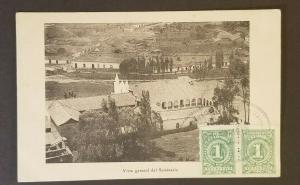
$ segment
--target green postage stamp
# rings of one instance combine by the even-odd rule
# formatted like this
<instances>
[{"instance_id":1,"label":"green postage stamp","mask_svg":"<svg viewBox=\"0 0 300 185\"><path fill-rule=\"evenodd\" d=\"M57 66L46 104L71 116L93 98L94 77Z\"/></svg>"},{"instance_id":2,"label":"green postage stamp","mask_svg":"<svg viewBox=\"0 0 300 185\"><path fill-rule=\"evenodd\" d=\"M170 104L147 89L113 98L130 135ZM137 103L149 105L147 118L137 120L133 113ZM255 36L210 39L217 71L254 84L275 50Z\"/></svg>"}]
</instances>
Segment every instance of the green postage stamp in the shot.
<instances>
[{"instance_id":1,"label":"green postage stamp","mask_svg":"<svg viewBox=\"0 0 300 185\"><path fill-rule=\"evenodd\" d=\"M234 129L229 129L227 130L202 130L201 136L202 143L201 141L202 161L202 173L205 175L212 175L231 174L235 173L235 159L234 155L235 151L235 146Z\"/></svg>"},{"instance_id":2,"label":"green postage stamp","mask_svg":"<svg viewBox=\"0 0 300 185\"><path fill-rule=\"evenodd\" d=\"M251 130L244 129L246 130L242 130L242 172L244 174L271 174L275 173L274 147L274 130L270 129L255 129Z\"/></svg>"}]
</instances>

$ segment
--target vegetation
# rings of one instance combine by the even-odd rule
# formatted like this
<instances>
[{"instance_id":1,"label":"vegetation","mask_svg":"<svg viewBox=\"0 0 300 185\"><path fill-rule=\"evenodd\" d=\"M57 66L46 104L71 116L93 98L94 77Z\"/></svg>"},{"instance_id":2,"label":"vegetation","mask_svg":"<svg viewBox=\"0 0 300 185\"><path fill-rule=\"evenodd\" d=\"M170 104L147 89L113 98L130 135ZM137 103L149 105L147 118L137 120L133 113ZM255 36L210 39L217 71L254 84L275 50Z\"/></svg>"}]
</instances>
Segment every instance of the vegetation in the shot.
<instances>
[{"instance_id":1,"label":"vegetation","mask_svg":"<svg viewBox=\"0 0 300 185\"><path fill-rule=\"evenodd\" d=\"M172 72L173 66L173 59L168 57L162 57L157 56L147 59L144 57L138 57L138 59L131 58L123 60L120 65L119 70L121 74L126 76L131 73L144 74L152 74L155 70L158 73Z\"/></svg>"},{"instance_id":2,"label":"vegetation","mask_svg":"<svg viewBox=\"0 0 300 185\"><path fill-rule=\"evenodd\" d=\"M216 87L214 90L214 96L213 98L214 106L219 109L220 106L221 108L221 114L219 122L222 124L229 124L234 121L234 116L232 116L236 113L238 113L238 110L233 106L233 102L236 95L238 94L239 90L237 86L235 84L233 79L229 79L229 78L225 80L224 85L223 87Z\"/></svg>"},{"instance_id":3,"label":"vegetation","mask_svg":"<svg viewBox=\"0 0 300 185\"><path fill-rule=\"evenodd\" d=\"M249 118L250 112L250 99L249 101L250 95L249 81L248 77L243 77L240 82L241 86L242 93L242 97L244 109L244 116L245 124L249 124L250 122Z\"/></svg>"},{"instance_id":4,"label":"vegetation","mask_svg":"<svg viewBox=\"0 0 300 185\"><path fill-rule=\"evenodd\" d=\"M194 130L189 130L182 132L174 133L162 136L162 137L157 138L150 140L155 143L156 149L153 153L154 153L152 159L154 161L198 161L199 159L199 130L197 129L192 129Z\"/></svg>"},{"instance_id":5,"label":"vegetation","mask_svg":"<svg viewBox=\"0 0 300 185\"><path fill-rule=\"evenodd\" d=\"M104 162L109 161L140 161L149 160L152 152L154 149L154 144L151 140L152 136L157 132L157 125L162 125L162 120L159 114L151 110L149 92L144 91L142 97L138 112L132 108L117 108L114 100L109 97L108 99L101 102L102 110L84 112L80 117L79 123L73 126L65 125L61 126L61 134L68 139L71 150L78 154L74 162L96 162L100 161Z\"/></svg>"},{"instance_id":6,"label":"vegetation","mask_svg":"<svg viewBox=\"0 0 300 185\"><path fill-rule=\"evenodd\" d=\"M224 124L228 124L234 121L235 117L234 115L238 113L237 109L233 106L233 102L237 96L241 96L242 98L244 110L244 118L245 124L249 124L249 102L250 104L249 97L250 92L249 83L249 63L242 63L238 53L233 53L230 57L230 61L229 70L226 78L222 87L216 87L214 90L214 95L213 99L215 107L221 107L221 116L217 123Z\"/></svg>"}]
</instances>

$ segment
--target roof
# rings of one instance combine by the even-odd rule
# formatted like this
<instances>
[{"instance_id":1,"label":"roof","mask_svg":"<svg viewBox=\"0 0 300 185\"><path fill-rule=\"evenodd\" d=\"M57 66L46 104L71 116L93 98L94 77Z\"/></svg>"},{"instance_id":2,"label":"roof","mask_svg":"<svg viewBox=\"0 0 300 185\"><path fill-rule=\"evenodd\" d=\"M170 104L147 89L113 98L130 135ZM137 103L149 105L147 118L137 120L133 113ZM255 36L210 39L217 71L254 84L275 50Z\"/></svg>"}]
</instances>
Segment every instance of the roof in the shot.
<instances>
[{"instance_id":1,"label":"roof","mask_svg":"<svg viewBox=\"0 0 300 185\"><path fill-rule=\"evenodd\" d=\"M48 105L54 102L59 102L63 107L67 107L66 112L72 114L74 113L70 110L81 111L100 109L102 108L101 103L104 99L108 100L108 98L107 94L103 96L85 97L79 98L72 98L68 99L56 100L48 101ZM136 100L135 96L131 93L124 93L120 94L111 94L110 97L115 100L117 108L118 107L128 106L132 106L136 105Z\"/></svg>"},{"instance_id":2,"label":"roof","mask_svg":"<svg viewBox=\"0 0 300 185\"><path fill-rule=\"evenodd\" d=\"M140 83L134 84L130 83L130 89L140 98L143 90L148 90L150 94L150 100L152 105L154 105L158 102L167 101L171 101L184 99L201 98L209 99L210 101L214 94L214 88L218 86L218 81L214 80L206 81L197 81L187 78L181 78L174 80L168 80L149 82ZM191 82L193 83L188 83Z\"/></svg>"},{"instance_id":3,"label":"roof","mask_svg":"<svg viewBox=\"0 0 300 185\"><path fill-rule=\"evenodd\" d=\"M228 32L221 30L220 30L217 36L214 40L217 41L224 39L228 39L232 40L232 41L237 39L240 38L240 34L236 33L237 34L232 34Z\"/></svg>"},{"instance_id":4,"label":"roof","mask_svg":"<svg viewBox=\"0 0 300 185\"><path fill-rule=\"evenodd\" d=\"M75 59L75 61L80 62L88 62L105 63L115 63L120 64L123 60L125 58L121 57L115 57L99 55L85 55L83 56L79 56L79 57Z\"/></svg>"},{"instance_id":5,"label":"roof","mask_svg":"<svg viewBox=\"0 0 300 185\"><path fill-rule=\"evenodd\" d=\"M55 101L51 103L48 108L48 112L51 118L55 123L58 127L59 126L66 123L71 120L78 121L79 121L79 118L80 112L68 106L66 106L59 101Z\"/></svg>"},{"instance_id":6,"label":"roof","mask_svg":"<svg viewBox=\"0 0 300 185\"><path fill-rule=\"evenodd\" d=\"M51 55L46 55L45 58L45 60L50 60L48 59L55 60L70 60L74 57L70 56L65 56Z\"/></svg>"}]
</instances>

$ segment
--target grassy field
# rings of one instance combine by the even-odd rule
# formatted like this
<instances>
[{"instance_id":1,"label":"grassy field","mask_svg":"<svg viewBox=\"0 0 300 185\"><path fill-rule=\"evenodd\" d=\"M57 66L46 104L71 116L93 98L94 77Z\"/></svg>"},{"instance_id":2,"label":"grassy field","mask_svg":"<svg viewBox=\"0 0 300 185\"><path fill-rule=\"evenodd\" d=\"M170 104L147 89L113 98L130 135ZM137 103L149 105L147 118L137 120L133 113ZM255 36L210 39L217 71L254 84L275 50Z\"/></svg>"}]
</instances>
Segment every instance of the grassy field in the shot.
<instances>
[{"instance_id":1,"label":"grassy field","mask_svg":"<svg viewBox=\"0 0 300 185\"><path fill-rule=\"evenodd\" d=\"M155 144L157 149L157 153L159 153L152 159L155 161L199 161L199 131L198 129L190 131L172 134L163 136L159 138L154 139Z\"/></svg>"},{"instance_id":2,"label":"grassy field","mask_svg":"<svg viewBox=\"0 0 300 185\"><path fill-rule=\"evenodd\" d=\"M113 92L113 86L112 82L102 82L104 81L92 82L82 81L66 83L61 83L53 81L47 81L45 85L46 85L46 99L48 100L59 99L63 99L64 97L64 92L66 92L73 91L76 95L76 97L85 97L103 95L107 95Z\"/></svg>"}]
</instances>

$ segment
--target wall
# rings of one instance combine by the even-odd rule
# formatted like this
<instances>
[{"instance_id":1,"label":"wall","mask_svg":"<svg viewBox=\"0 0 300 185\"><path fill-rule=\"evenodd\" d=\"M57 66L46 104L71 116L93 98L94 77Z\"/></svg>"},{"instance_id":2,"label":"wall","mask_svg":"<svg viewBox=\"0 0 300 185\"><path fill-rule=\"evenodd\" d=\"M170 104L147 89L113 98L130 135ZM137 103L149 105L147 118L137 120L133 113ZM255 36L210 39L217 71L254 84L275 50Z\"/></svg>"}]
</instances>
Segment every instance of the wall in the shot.
<instances>
[{"instance_id":1,"label":"wall","mask_svg":"<svg viewBox=\"0 0 300 185\"><path fill-rule=\"evenodd\" d=\"M94 67L95 69L100 68L108 68L119 69L119 64L117 63L107 63L91 62L78 62L74 61L73 63L72 61L72 66L73 68L82 69L86 68L87 69L92 69L94 64ZM76 66L77 63L77 68ZM85 68L84 66L85 64Z\"/></svg>"},{"instance_id":2,"label":"wall","mask_svg":"<svg viewBox=\"0 0 300 185\"><path fill-rule=\"evenodd\" d=\"M62 60L50 59L46 60L45 58L45 64L50 64L54 65L59 64L66 64L71 63L71 60Z\"/></svg>"}]
</instances>

